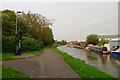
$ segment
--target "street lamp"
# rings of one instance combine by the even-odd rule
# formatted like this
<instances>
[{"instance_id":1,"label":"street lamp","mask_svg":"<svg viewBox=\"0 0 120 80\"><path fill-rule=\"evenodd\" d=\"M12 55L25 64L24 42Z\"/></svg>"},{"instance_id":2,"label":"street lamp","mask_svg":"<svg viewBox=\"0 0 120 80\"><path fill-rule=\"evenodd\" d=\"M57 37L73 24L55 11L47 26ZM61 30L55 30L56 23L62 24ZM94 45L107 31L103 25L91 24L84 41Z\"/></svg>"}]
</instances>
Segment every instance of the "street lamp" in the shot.
<instances>
[{"instance_id":1,"label":"street lamp","mask_svg":"<svg viewBox=\"0 0 120 80\"><path fill-rule=\"evenodd\" d=\"M16 29L15 36L16 34L15 41L15 49L16 47L15 51L15 55L21 55L21 50L20 52L21 48L21 36L22 38L21 34L18 34L18 29L17 25L18 21L17 22L18 14L22 12L21 11L17 11L16 14Z\"/></svg>"},{"instance_id":2,"label":"street lamp","mask_svg":"<svg viewBox=\"0 0 120 80\"><path fill-rule=\"evenodd\" d=\"M17 11L16 14L16 35L17 33L17 21L18 13L21 13L21 11Z\"/></svg>"}]
</instances>

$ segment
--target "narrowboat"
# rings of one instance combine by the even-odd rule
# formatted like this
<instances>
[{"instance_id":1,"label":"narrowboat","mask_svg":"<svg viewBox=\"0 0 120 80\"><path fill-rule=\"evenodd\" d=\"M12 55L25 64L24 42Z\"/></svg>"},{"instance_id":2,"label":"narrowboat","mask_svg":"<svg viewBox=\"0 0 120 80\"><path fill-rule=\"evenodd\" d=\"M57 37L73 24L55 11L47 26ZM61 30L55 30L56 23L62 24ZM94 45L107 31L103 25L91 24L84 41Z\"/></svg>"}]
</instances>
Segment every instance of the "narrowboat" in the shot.
<instances>
[{"instance_id":1,"label":"narrowboat","mask_svg":"<svg viewBox=\"0 0 120 80\"><path fill-rule=\"evenodd\" d=\"M107 47L103 47L95 46L91 48L91 50L102 53L103 54L108 54L109 53L107 49Z\"/></svg>"}]
</instances>

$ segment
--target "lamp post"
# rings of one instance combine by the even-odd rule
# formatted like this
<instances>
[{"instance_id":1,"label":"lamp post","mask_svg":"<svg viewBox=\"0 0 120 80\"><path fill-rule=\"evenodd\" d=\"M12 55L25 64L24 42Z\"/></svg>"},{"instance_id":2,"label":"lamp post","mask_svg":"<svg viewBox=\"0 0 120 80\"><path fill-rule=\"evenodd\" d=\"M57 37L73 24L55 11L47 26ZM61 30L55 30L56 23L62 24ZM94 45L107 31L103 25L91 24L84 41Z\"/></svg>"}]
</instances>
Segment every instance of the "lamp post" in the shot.
<instances>
[{"instance_id":1,"label":"lamp post","mask_svg":"<svg viewBox=\"0 0 120 80\"><path fill-rule=\"evenodd\" d=\"M16 47L15 51L15 55L21 55L21 50L20 52L21 48L21 36L22 38L21 33L19 36L18 32L18 28L17 23L18 23L17 18L18 18L18 14L22 12L21 11L17 11L16 14L16 29L15 36L16 34L15 41L15 49Z\"/></svg>"}]
</instances>

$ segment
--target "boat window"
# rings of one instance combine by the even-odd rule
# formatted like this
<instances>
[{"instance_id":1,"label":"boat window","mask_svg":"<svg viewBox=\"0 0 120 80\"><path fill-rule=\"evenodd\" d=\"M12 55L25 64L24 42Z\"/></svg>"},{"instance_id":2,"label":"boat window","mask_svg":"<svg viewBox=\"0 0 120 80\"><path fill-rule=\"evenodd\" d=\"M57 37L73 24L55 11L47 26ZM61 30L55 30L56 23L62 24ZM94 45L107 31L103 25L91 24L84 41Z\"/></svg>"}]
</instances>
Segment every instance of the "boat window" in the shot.
<instances>
[{"instance_id":1,"label":"boat window","mask_svg":"<svg viewBox=\"0 0 120 80\"><path fill-rule=\"evenodd\" d=\"M104 47L103 46L102 51L107 51L107 49L108 48Z\"/></svg>"},{"instance_id":2,"label":"boat window","mask_svg":"<svg viewBox=\"0 0 120 80\"><path fill-rule=\"evenodd\" d=\"M120 46L117 45L112 47L117 50L118 48L119 50Z\"/></svg>"},{"instance_id":3,"label":"boat window","mask_svg":"<svg viewBox=\"0 0 120 80\"><path fill-rule=\"evenodd\" d=\"M117 49L119 49L119 46L117 46Z\"/></svg>"}]
</instances>

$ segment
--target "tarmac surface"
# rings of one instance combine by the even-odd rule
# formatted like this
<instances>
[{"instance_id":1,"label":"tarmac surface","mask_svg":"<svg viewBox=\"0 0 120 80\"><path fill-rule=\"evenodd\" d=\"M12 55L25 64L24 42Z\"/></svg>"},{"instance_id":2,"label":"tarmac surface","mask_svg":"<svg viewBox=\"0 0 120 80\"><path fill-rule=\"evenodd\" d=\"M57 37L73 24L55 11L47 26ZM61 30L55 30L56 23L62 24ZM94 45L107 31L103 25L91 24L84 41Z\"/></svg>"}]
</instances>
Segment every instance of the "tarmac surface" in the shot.
<instances>
[{"instance_id":1,"label":"tarmac surface","mask_svg":"<svg viewBox=\"0 0 120 80\"><path fill-rule=\"evenodd\" d=\"M44 51L45 52L40 55L42 56L37 56L32 58L24 59L17 60L11 61L3 61L2 63L3 65L11 67L20 71L21 72L25 73L30 76L32 77L30 78L80 78L64 60L61 55L60 55L48 48L45 48Z\"/></svg>"}]
</instances>

